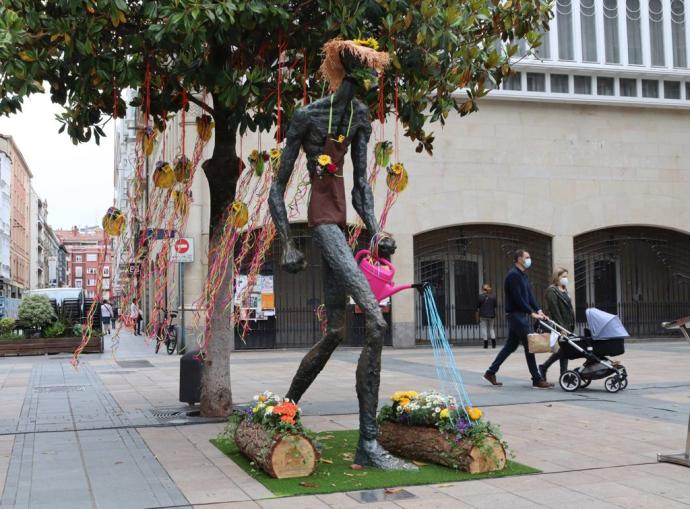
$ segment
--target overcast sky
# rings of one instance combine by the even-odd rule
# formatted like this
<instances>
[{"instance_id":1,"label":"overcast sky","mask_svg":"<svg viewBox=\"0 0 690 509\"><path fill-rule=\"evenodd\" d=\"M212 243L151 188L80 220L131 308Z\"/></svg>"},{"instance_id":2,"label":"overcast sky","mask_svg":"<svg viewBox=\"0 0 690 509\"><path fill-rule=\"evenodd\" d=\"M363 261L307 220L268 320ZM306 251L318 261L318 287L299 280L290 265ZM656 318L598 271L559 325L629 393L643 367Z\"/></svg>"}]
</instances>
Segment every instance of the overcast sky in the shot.
<instances>
[{"instance_id":1,"label":"overcast sky","mask_svg":"<svg viewBox=\"0 0 690 509\"><path fill-rule=\"evenodd\" d=\"M113 203L113 125L110 121L105 128L107 136L98 146L92 141L87 144L73 145L66 133L58 134L59 124L54 115L61 111L60 106L52 104L47 94L36 94L24 102L23 112L9 117L0 116L0 133L13 136L33 174L32 185L40 197L48 200L48 223L55 228L69 228L74 225L83 226L99 224L108 207Z\"/></svg>"}]
</instances>

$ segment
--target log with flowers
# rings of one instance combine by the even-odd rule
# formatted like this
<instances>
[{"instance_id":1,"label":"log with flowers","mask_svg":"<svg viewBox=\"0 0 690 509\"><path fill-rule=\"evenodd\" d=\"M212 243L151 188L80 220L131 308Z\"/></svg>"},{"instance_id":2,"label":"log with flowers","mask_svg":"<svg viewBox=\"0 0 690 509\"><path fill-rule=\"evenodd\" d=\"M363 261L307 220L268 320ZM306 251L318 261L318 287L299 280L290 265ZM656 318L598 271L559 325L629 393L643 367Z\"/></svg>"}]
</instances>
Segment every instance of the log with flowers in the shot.
<instances>
[{"instance_id":1,"label":"log with flowers","mask_svg":"<svg viewBox=\"0 0 690 509\"><path fill-rule=\"evenodd\" d=\"M392 396L393 405L384 405L379 413L379 443L391 453L407 459L438 464L472 473L478 473L502 470L506 464L506 444L500 440L500 429L483 419L481 410L477 408L458 408L454 398L434 392L399 391Z\"/></svg>"},{"instance_id":2,"label":"log with flowers","mask_svg":"<svg viewBox=\"0 0 690 509\"><path fill-rule=\"evenodd\" d=\"M279 397L271 392L266 391L254 397L253 406L246 409L242 419L235 432L234 439L239 450L269 475L275 478L292 478L309 476L315 471L319 457L317 450L313 443L306 435L300 421L300 408L294 403Z\"/></svg>"}]
</instances>

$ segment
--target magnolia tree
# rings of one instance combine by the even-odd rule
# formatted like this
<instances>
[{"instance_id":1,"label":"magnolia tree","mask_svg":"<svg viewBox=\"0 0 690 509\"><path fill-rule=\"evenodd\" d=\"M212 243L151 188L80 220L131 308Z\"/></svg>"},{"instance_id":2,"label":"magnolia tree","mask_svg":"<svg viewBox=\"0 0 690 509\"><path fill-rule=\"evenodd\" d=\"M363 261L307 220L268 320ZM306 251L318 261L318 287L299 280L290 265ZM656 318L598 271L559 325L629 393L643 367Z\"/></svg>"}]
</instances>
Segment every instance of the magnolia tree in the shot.
<instances>
[{"instance_id":1,"label":"magnolia tree","mask_svg":"<svg viewBox=\"0 0 690 509\"><path fill-rule=\"evenodd\" d=\"M23 99L35 93L47 93L65 109L57 121L76 144L105 136L103 125L113 115L121 116L126 109L118 91L128 87L140 91L133 105L142 106L145 88L149 88L149 118L162 130L166 116L182 109L182 91L208 91L208 105L192 93L187 97L215 119L213 155L202 164L210 189L211 243L216 241L224 210L233 201L239 174L235 138L247 131L269 131L276 125L279 75L281 117L287 121L306 93L312 98L321 96L323 88L317 73L322 45L331 38L375 38L391 55L392 66L385 76L385 111L392 109L395 79L399 84L398 112L406 134L421 151L432 152L433 137L428 124L443 121L452 111L464 116L477 110L477 101L511 73L510 65L520 39L536 48L551 16L551 4L541 0L468 0L463 2L434 0L361 0L357 2L326 0L186 0L54 0L46 3L29 0L5 0L0 6L0 113L7 115L20 111ZM229 360L232 331L215 326L203 374L202 411L204 415L228 415L232 406ZM372 112L378 109L376 97L371 97ZM151 78L145 87L148 68ZM224 322L217 315L212 321Z\"/></svg>"}]
</instances>

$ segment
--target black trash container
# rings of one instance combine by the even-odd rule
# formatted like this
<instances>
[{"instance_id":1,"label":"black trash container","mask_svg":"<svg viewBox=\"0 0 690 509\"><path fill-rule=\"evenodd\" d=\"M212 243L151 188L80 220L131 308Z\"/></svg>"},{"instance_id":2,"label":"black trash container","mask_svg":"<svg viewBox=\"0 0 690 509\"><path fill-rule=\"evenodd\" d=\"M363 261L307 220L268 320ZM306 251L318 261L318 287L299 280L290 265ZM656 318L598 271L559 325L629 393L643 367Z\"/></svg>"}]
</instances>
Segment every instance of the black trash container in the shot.
<instances>
[{"instance_id":1,"label":"black trash container","mask_svg":"<svg viewBox=\"0 0 690 509\"><path fill-rule=\"evenodd\" d=\"M179 400L192 405L200 401L201 390L202 364L199 355L199 350L194 350L184 354L180 359L180 371L179 394Z\"/></svg>"}]
</instances>

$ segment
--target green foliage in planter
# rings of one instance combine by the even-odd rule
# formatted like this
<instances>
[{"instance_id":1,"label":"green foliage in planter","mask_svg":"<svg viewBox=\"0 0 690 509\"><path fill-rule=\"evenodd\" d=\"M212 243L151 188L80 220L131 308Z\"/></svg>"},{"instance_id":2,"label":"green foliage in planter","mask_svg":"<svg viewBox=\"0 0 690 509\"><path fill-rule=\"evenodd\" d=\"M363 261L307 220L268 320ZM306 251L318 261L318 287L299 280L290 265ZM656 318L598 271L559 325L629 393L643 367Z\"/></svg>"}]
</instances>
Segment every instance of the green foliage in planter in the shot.
<instances>
[{"instance_id":1,"label":"green foliage in planter","mask_svg":"<svg viewBox=\"0 0 690 509\"><path fill-rule=\"evenodd\" d=\"M23 298L18 310L18 319L28 326L36 328L43 328L55 322L57 317L48 297L41 295L31 295Z\"/></svg>"},{"instance_id":2,"label":"green foliage in planter","mask_svg":"<svg viewBox=\"0 0 690 509\"><path fill-rule=\"evenodd\" d=\"M76 336L81 337L83 332L83 328L82 324L76 323L78 324L74 324L72 328L72 331L75 337Z\"/></svg>"},{"instance_id":3,"label":"green foliage in planter","mask_svg":"<svg viewBox=\"0 0 690 509\"><path fill-rule=\"evenodd\" d=\"M16 334L12 332L8 332L4 333L0 333L0 340L20 340L25 338L22 334Z\"/></svg>"},{"instance_id":4,"label":"green foliage in planter","mask_svg":"<svg viewBox=\"0 0 690 509\"><path fill-rule=\"evenodd\" d=\"M68 329L66 324L62 321L58 321L44 329L44 333L45 337L50 338L56 338L63 337Z\"/></svg>"},{"instance_id":5,"label":"green foliage in planter","mask_svg":"<svg viewBox=\"0 0 690 509\"><path fill-rule=\"evenodd\" d=\"M5 335L13 331L17 321L11 318L8 317L0 319L0 334Z\"/></svg>"}]
</instances>

